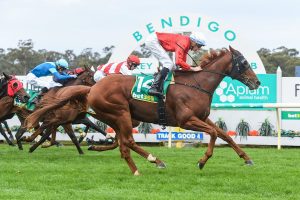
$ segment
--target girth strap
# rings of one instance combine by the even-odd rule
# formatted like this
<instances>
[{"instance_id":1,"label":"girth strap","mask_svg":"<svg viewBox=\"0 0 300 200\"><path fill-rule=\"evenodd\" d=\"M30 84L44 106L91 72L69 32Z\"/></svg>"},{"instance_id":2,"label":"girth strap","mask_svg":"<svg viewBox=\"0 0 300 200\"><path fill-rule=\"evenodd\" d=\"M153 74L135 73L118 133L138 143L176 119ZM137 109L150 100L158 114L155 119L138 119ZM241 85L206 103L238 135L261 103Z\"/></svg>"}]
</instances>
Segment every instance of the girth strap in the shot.
<instances>
[{"instance_id":1,"label":"girth strap","mask_svg":"<svg viewBox=\"0 0 300 200\"><path fill-rule=\"evenodd\" d=\"M166 112L165 103L163 98L158 98L158 113L159 121L159 125L163 125L162 126L163 131L166 127L165 126L167 125Z\"/></svg>"}]
</instances>

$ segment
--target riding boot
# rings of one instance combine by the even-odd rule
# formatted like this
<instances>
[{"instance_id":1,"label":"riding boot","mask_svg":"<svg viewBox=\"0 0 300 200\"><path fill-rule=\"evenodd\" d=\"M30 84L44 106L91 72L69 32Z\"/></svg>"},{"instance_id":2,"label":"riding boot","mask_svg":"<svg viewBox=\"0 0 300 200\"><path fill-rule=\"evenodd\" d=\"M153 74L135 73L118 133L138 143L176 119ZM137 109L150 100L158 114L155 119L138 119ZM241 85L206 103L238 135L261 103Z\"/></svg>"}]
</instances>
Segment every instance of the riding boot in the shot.
<instances>
[{"instance_id":1,"label":"riding boot","mask_svg":"<svg viewBox=\"0 0 300 200\"><path fill-rule=\"evenodd\" d=\"M169 69L164 67L154 78L154 80L153 84L152 84L150 89L148 90L148 94L151 95L161 97L163 97L163 84L166 77L168 75Z\"/></svg>"},{"instance_id":2,"label":"riding boot","mask_svg":"<svg viewBox=\"0 0 300 200\"><path fill-rule=\"evenodd\" d=\"M44 94L50 90L46 87L43 87L39 93L32 101L34 104L37 104L41 99Z\"/></svg>"}]
</instances>

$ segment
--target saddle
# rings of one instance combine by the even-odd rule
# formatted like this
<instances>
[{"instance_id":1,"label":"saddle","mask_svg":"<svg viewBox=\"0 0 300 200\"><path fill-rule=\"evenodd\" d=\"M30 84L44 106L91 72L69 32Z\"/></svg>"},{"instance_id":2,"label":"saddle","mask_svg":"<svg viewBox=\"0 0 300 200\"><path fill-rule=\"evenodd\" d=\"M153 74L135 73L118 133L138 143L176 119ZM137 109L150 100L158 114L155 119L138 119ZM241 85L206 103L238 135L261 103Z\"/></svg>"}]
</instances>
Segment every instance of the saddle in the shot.
<instances>
[{"instance_id":1,"label":"saddle","mask_svg":"<svg viewBox=\"0 0 300 200\"><path fill-rule=\"evenodd\" d=\"M158 108L157 113L158 111L159 125L163 125L162 129L164 129L167 124L166 110L165 105L165 99L154 96L148 94L148 90L149 90L155 78L151 75L147 75L143 74L141 75L136 75L136 80L134 85L131 91L132 98L137 100L144 101L151 103L158 103ZM172 73L169 73L166 80L165 81L163 87L163 92L165 97L170 84L174 84L174 77Z\"/></svg>"}]
</instances>

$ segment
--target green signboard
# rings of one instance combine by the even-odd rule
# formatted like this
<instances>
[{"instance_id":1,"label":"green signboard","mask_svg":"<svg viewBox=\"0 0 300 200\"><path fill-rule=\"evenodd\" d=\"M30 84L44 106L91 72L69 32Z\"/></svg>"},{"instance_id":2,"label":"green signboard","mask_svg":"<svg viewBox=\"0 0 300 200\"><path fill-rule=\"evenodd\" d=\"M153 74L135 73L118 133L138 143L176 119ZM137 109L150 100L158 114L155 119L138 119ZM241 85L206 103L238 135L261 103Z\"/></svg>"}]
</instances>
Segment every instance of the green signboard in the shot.
<instances>
[{"instance_id":1,"label":"green signboard","mask_svg":"<svg viewBox=\"0 0 300 200\"><path fill-rule=\"evenodd\" d=\"M258 77L261 83L258 89L254 90L250 90L247 86L240 82L236 80L232 80L232 79L228 77L224 78L222 82L219 85L214 94L213 99L213 103L227 103L231 104L238 103L252 103L250 104L257 103L276 103L276 98L277 94L276 89L276 74L259 74Z\"/></svg>"},{"instance_id":2,"label":"green signboard","mask_svg":"<svg viewBox=\"0 0 300 200\"><path fill-rule=\"evenodd\" d=\"M300 111L282 111L281 119L286 120L300 120Z\"/></svg>"}]
</instances>

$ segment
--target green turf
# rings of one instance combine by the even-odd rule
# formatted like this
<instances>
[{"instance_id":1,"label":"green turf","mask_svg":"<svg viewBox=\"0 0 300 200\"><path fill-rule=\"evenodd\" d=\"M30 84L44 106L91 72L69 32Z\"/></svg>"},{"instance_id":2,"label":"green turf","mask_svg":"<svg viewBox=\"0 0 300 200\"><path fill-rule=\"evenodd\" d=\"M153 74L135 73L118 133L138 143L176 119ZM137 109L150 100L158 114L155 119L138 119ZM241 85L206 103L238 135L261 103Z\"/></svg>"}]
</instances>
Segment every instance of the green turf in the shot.
<instances>
[{"instance_id":1,"label":"green turf","mask_svg":"<svg viewBox=\"0 0 300 200\"><path fill-rule=\"evenodd\" d=\"M146 147L144 148L167 163L167 169L159 169L136 154L132 153L140 172L143 175L137 177L133 176L126 164L120 157L118 150L103 152L93 152L87 151L87 147L83 147L85 155L79 156L74 146L54 147L47 149L38 149L32 154L28 153L28 145L21 151L1 143L0 148L0 199L79 199L149 199L153 200L160 199L209 199L213 200L226 199L230 200L261 199L276 199L280 200L295 199L300 199L300 149L283 149L279 151L275 148L243 148L255 162L253 167L244 166L242 160L229 148L216 148L213 156L202 171L196 167L197 161L203 154L207 147L194 148L170 149L163 147Z\"/></svg>"}]
</instances>

